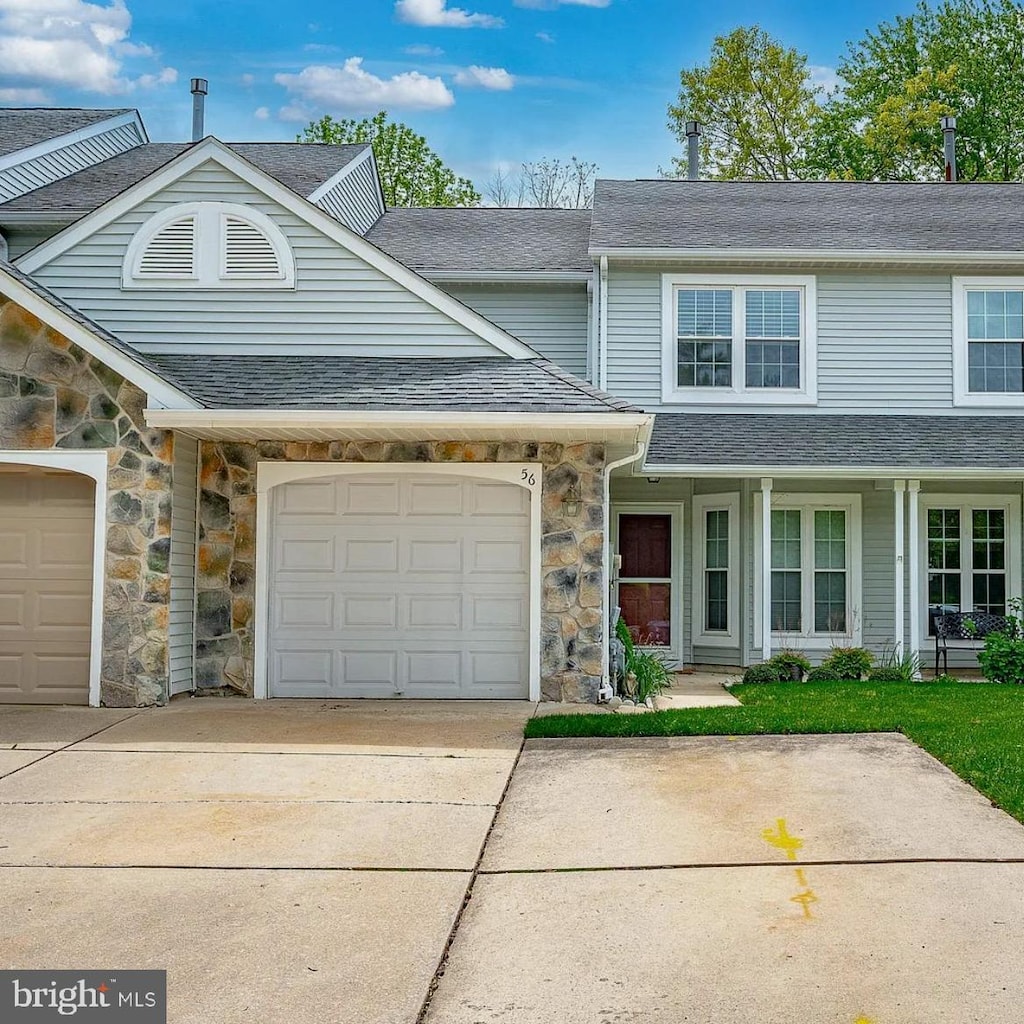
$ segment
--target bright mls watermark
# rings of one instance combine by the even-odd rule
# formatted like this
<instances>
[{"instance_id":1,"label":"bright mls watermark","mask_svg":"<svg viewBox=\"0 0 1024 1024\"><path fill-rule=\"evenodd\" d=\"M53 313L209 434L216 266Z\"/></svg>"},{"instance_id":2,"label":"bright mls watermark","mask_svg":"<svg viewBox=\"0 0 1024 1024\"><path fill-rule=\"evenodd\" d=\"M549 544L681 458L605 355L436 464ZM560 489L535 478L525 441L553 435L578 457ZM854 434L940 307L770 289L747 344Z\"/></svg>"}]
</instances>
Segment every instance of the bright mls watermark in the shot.
<instances>
[{"instance_id":1,"label":"bright mls watermark","mask_svg":"<svg viewBox=\"0 0 1024 1024\"><path fill-rule=\"evenodd\" d=\"M72 1020L77 1024L104 1022L111 1024L166 1024L166 970L92 971L0 971L0 1023L5 1024L46 1024Z\"/></svg>"}]
</instances>

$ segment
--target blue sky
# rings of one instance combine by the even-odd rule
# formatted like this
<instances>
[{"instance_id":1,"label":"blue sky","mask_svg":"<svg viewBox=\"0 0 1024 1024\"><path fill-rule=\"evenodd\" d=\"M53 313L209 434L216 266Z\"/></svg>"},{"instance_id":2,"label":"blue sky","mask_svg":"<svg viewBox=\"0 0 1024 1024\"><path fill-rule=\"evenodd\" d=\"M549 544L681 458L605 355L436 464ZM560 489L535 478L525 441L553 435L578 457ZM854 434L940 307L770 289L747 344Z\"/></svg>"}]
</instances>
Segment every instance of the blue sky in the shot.
<instances>
[{"instance_id":1,"label":"blue sky","mask_svg":"<svg viewBox=\"0 0 1024 1024\"><path fill-rule=\"evenodd\" d=\"M291 0L248 0L214 3L202 0L0 0L0 103L19 105L138 106L155 141L185 139L190 129L189 78L198 75L210 79L207 131L227 140L290 140L313 115L362 116L383 107L422 133L450 165L482 186L497 168L545 156L594 160L605 177L654 177L677 151L665 125L667 104L676 96L679 68L705 60L714 36L753 22L806 53L826 81L848 41L861 38L864 30L913 8L911 0L860 0L853 4L828 4L813 0L695 4L680 0Z\"/></svg>"}]
</instances>

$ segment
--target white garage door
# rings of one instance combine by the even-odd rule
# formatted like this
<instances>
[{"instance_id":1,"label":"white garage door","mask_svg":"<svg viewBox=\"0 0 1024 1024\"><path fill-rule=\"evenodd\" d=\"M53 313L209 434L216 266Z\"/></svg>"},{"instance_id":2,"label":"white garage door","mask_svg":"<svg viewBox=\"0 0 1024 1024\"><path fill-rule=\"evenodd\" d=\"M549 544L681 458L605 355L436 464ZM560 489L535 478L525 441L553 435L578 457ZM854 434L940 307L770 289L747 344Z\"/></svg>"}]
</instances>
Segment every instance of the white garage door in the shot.
<instances>
[{"instance_id":1,"label":"white garage door","mask_svg":"<svg viewBox=\"0 0 1024 1024\"><path fill-rule=\"evenodd\" d=\"M94 498L94 481L76 474L0 465L0 703L88 703L91 627Z\"/></svg>"},{"instance_id":2,"label":"white garage door","mask_svg":"<svg viewBox=\"0 0 1024 1024\"><path fill-rule=\"evenodd\" d=\"M269 691L273 697L527 698L529 680L529 494L513 484L439 475L340 476L293 483L275 488L270 602Z\"/></svg>"}]
</instances>

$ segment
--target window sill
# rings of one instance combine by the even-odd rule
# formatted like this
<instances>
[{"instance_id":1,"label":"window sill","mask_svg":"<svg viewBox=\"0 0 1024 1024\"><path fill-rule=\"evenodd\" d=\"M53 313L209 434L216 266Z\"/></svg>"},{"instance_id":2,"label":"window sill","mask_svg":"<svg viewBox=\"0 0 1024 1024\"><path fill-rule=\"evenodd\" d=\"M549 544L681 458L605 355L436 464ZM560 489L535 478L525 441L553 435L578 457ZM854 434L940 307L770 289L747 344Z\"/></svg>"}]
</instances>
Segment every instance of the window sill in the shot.
<instances>
[{"instance_id":1,"label":"window sill","mask_svg":"<svg viewBox=\"0 0 1024 1024\"><path fill-rule=\"evenodd\" d=\"M796 392L779 389L765 389L765 393L748 391L722 390L698 388L690 389L672 389L662 390L662 404L691 406L700 405L787 406L817 406L817 396L803 391Z\"/></svg>"},{"instance_id":2,"label":"window sill","mask_svg":"<svg viewBox=\"0 0 1024 1024\"><path fill-rule=\"evenodd\" d=\"M692 641L692 646L734 648L739 646L739 639L734 635L725 635L717 633L715 634L698 634L693 636Z\"/></svg>"},{"instance_id":3,"label":"window sill","mask_svg":"<svg viewBox=\"0 0 1024 1024\"><path fill-rule=\"evenodd\" d=\"M987 393L971 393L955 394L954 399L954 407L963 408L1000 408L1018 410L1024 407L1024 393L1011 393L989 392Z\"/></svg>"},{"instance_id":4,"label":"window sill","mask_svg":"<svg viewBox=\"0 0 1024 1024\"><path fill-rule=\"evenodd\" d=\"M830 650L835 647L853 646L858 647L862 645L862 640L860 636L846 637L837 638L833 636L820 635L804 636L788 633L772 633L772 649L783 649Z\"/></svg>"}]
</instances>

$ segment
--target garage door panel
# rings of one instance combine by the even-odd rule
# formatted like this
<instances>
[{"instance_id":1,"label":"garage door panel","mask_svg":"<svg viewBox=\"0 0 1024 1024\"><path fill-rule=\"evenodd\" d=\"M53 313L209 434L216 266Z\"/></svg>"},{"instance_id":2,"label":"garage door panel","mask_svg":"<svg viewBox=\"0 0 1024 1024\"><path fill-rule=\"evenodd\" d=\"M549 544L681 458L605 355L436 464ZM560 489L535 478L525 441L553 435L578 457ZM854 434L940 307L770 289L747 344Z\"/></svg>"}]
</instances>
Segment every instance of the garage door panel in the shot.
<instances>
[{"instance_id":1,"label":"garage door panel","mask_svg":"<svg viewBox=\"0 0 1024 1024\"><path fill-rule=\"evenodd\" d=\"M338 512L331 522L307 510L332 507L320 489L293 497L285 484L275 506L271 607L271 692L276 695L347 696L527 697L529 674L529 494L517 486L458 478L428 479L397 474L393 477L331 480ZM323 544L332 539L335 558L294 557L295 542Z\"/></svg>"},{"instance_id":2,"label":"garage door panel","mask_svg":"<svg viewBox=\"0 0 1024 1024\"><path fill-rule=\"evenodd\" d=\"M279 511L280 516L301 515L324 516L334 517L338 514L337 499L337 491L332 481L319 480L292 484L283 489Z\"/></svg>"},{"instance_id":3,"label":"garage door panel","mask_svg":"<svg viewBox=\"0 0 1024 1024\"><path fill-rule=\"evenodd\" d=\"M335 572L335 539L333 535L320 538L306 536L284 538L280 539L276 547L276 563L284 573L305 573L316 572L328 574Z\"/></svg>"},{"instance_id":4,"label":"garage door panel","mask_svg":"<svg viewBox=\"0 0 1024 1024\"><path fill-rule=\"evenodd\" d=\"M36 469L0 470L0 702L55 703L87 703L91 640L94 483L87 478L69 473L50 472Z\"/></svg>"}]
</instances>

